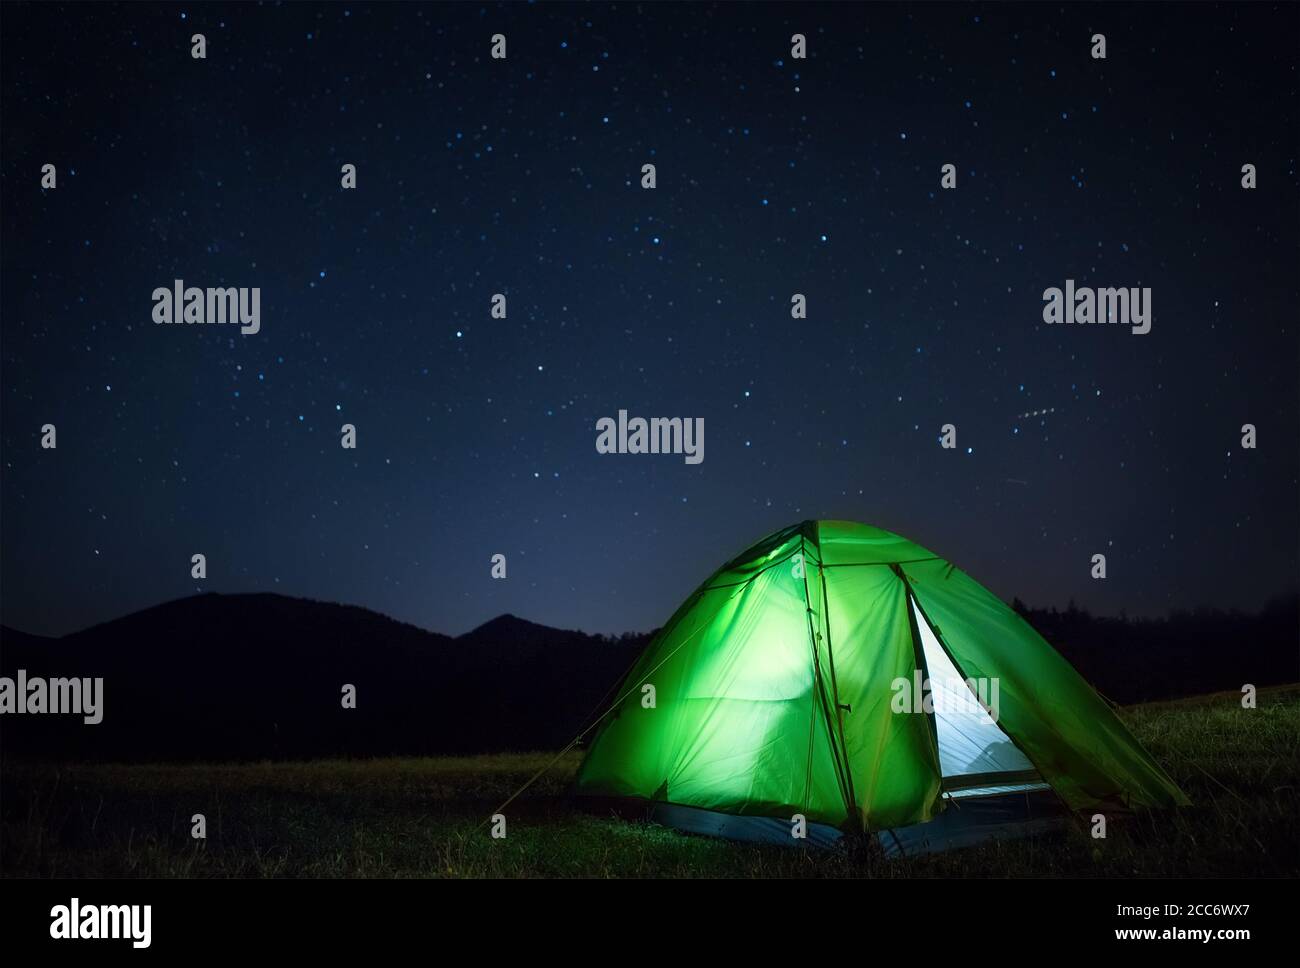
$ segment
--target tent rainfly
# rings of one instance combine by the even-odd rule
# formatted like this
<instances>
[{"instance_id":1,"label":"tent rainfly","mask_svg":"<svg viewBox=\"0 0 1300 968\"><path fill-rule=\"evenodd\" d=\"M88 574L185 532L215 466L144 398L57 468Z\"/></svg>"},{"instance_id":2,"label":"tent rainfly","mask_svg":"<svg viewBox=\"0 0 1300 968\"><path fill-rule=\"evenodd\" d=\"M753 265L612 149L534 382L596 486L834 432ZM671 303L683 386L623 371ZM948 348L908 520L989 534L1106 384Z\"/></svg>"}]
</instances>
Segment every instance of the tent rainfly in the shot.
<instances>
[{"instance_id":1,"label":"tent rainfly","mask_svg":"<svg viewBox=\"0 0 1300 968\"><path fill-rule=\"evenodd\" d=\"M875 835L887 855L924 853L1052 827L1069 811L1186 805L1186 797L1128 731L1103 699L1013 609L945 560L897 534L849 521L807 521L772 534L722 567L691 595L639 657L602 721L576 778L577 795L686 830L744 840L829 844L847 833Z\"/></svg>"}]
</instances>

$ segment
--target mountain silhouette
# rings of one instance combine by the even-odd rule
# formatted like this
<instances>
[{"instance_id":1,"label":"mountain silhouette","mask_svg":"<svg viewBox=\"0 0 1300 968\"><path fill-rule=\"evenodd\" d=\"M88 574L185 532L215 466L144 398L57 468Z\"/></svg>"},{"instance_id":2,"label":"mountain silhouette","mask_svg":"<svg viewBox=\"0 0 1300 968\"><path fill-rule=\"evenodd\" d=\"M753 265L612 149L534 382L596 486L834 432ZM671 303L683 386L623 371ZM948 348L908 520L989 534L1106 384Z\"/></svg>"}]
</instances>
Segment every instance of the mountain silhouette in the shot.
<instances>
[{"instance_id":1,"label":"mountain silhouette","mask_svg":"<svg viewBox=\"0 0 1300 968\"><path fill-rule=\"evenodd\" d=\"M608 706L617 686L653 633L608 637L552 628L505 613L456 638L434 633L359 607L267 594L204 594L159 605L59 638L46 638L0 627L0 676L104 678L103 722L89 726L73 715L4 715L0 720L0 754L96 760L237 760L351 756L452 754L561 748ZM1295 645L1300 618L1300 595L1274 599L1257 614L1204 610L1154 619L1101 618L1080 610L1016 608L1104 695L1120 704L1300 680ZM342 708L344 685L356 688L356 709Z\"/></svg>"},{"instance_id":2,"label":"mountain silhouette","mask_svg":"<svg viewBox=\"0 0 1300 968\"><path fill-rule=\"evenodd\" d=\"M551 647L562 647L575 636L586 636L580 632L557 629L531 622L506 612L457 638L457 642L489 645L502 642L510 642L518 649L535 649Z\"/></svg>"},{"instance_id":3,"label":"mountain silhouette","mask_svg":"<svg viewBox=\"0 0 1300 968\"><path fill-rule=\"evenodd\" d=\"M6 715L2 721L4 751L94 759L246 759L357 755L412 755L551 748L566 744L643 647L646 636L612 638L556 630L505 614L458 638L433 633L359 607L263 594L232 595L206 594L159 605L61 638L44 638L0 628L0 674L11 677L23 668L29 677L103 677L103 722L93 726L66 715ZM356 688L356 708L343 709L343 685Z\"/></svg>"}]
</instances>

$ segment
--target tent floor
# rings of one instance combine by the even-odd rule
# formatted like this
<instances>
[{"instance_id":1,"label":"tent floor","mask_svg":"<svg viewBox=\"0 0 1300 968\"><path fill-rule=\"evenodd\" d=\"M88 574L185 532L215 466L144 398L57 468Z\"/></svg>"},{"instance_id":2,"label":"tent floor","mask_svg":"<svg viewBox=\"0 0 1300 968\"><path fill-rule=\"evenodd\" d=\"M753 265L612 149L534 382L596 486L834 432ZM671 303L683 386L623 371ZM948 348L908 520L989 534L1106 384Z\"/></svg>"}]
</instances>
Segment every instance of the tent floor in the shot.
<instances>
[{"instance_id":1,"label":"tent floor","mask_svg":"<svg viewBox=\"0 0 1300 968\"><path fill-rule=\"evenodd\" d=\"M994 840L1014 839L1050 833L1064 828L1069 813L1050 789L950 799L944 812L928 822L877 832L876 836L885 857L918 856L971 846ZM738 816L684 805L640 800L578 797L590 809L607 809L627 819L648 820L686 832L743 842L827 848L836 847L845 836L839 829L825 824L808 823L805 840L792 839L790 820L770 817Z\"/></svg>"}]
</instances>

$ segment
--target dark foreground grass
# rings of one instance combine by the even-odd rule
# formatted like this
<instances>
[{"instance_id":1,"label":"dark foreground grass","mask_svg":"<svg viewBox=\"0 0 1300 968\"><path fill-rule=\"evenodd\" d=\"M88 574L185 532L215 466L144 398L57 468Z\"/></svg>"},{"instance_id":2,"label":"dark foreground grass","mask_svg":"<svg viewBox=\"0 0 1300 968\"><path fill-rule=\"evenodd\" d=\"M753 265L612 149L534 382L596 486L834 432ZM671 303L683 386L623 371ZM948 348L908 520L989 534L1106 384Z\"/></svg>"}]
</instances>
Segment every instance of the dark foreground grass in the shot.
<instances>
[{"instance_id":1,"label":"dark foreground grass","mask_svg":"<svg viewBox=\"0 0 1300 968\"><path fill-rule=\"evenodd\" d=\"M2 778L0 870L6 876L317 877L724 876L824 877L828 876L1061 875L1147 876L1296 874L1300 869L1300 788L1300 687L1263 692L1257 710L1242 710L1237 696L1225 696L1129 708L1122 713L1136 734L1194 801L1189 809L1112 821L1105 840L1093 840L1082 820L1064 834L979 847L927 858L887 861L841 851L751 846L683 835L662 827L585 815L565 795L582 753L568 754L508 809L508 837L491 840L484 819L554 754L229 765L70 765L6 763ZM198 843L189 836L194 813L207 816L207 840Z\"/></svg>"}]
</instances>

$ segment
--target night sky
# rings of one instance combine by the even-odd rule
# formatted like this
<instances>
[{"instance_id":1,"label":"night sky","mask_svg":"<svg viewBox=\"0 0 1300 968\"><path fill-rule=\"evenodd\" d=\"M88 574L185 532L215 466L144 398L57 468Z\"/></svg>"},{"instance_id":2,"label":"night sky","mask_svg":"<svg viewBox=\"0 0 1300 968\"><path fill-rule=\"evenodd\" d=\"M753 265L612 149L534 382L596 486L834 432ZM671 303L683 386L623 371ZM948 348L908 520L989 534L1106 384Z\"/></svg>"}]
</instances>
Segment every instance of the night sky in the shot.
<instances>
[{"instance_id":1,"label":"night sky","mask_svg":"<svg viewBox=\"0 0 1300 968\"><path fill-rule=\"evenodd\" d=\"M1200 606L1252 609L1296 585L1300 531L1300 207L1297 173L1297 5L537 5L4 5L2 39L0 620L25 631L58 635L194 592L270 592L358 604L437 631L458 634L504 611L556 626L608 632L654 628L717 566L772 530L809 518L851 518L896 531L947 557L1006 599L1139 615ZM1152 331L1044 324L1042 290L1069 279L1082 286L1152 287ZM194 286L261 287L261 330L153 324L152 291L177 279ZM618 414L705 418L705 457L597 454L595 422ZM208 556L208 580L190 579L193 553ZM1108 555L1108 579L1090 578L1092 554ZM791 294L807 295L808 319L791 319ZM957 425L958 449L939 447L942 424ZM492 293L508 296L507 319L490 318ZM357 450L340 448L341 424L357 426ZM1241 424L1258 427L1258 449L1241 448ZM492 34L507 35L507 59L489 57ZM57 425L57 450L41 449L42 424ZM489 577L494 553L507 555L508 579ZM192 33L207 35L207 59L190 57ZM791 59L794 32L807 35L808 59ZM1089 56L1094 32L1107 35L1107 59ZM1258 189L1240 187L1244 163L1258 167ZM657 188L641 189L642 164L657 165ZM357 165L357 189L340 187L343 164ZM57 189L40 188L44 163L57 166ZM945 163L958 169L955 190L939 188Z\"/></svg>"}]
</instances>

